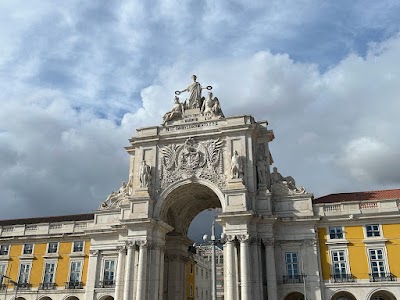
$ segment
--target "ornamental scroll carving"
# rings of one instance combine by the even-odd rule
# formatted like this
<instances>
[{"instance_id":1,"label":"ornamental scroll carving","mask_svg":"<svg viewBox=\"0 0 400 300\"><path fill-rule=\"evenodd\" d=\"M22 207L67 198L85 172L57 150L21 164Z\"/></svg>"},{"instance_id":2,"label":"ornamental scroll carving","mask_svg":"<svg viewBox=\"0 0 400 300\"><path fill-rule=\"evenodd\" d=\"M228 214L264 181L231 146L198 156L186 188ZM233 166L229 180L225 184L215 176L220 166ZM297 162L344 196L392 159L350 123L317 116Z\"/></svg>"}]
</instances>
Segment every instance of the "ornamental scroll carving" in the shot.
<instances>
[{"instance_id":1,"label":"ornamental scroll carving","mask_svg":"<svg viewBox=\"0 0 400 300\"><path fill-rule=\"evenodd\" d=\"M178 145L174 144L162 147L160 150L161 168L159 175L162 190L170 184L182 179L193 178L193 177L208 180L222 188L225 184L225 178L223 170L222 147L223 142L219 140L209 140L201 142L196 142L194 138L191 137L186 140L184 144Z\"/></svg>"}]
</instances>

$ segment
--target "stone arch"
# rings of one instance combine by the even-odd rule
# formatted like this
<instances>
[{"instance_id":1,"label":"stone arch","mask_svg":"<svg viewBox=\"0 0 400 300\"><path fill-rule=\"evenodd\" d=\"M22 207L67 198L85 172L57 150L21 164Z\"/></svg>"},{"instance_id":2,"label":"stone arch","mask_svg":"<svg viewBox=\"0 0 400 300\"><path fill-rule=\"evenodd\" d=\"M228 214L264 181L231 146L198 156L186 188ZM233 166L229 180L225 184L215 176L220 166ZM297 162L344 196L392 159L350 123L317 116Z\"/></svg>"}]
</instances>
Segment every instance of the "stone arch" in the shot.
<instances>
[{"instance_id":1,"label":"stone arch","mask_svg":"<svg viewBox=\"0 0 400 300\"><path fill-rule=\"evenodd\" d=\"M48 296L42 296L38 299L43 300L51 300L53 299Z\"/></svg>"},{"instance_id":2,"label":"stone arch","mask_svg":"<svg viewBox=\"0 0 400 300\"><path fill-rule=\"evenodd\" d=\"M80 300L78 297L74 296L69 296L69 295L65 297L64 300Z\"/></svg>"},{"instance_id":3,"label":"stone arch","mask_svg":"<svg viewBox=\"0 0 400 300\"><path fill-rule=\"evenodd\" d=\"M26 300L26 298L18 296L19 297L13 299L20 300Z\"/></svg>"},{"instance_id":4,"label":"stone arch","mask_svg":"<svg viewBox=\"0 0 400 300\"><path fill-rule=\"evenodd\" d=\"M397 299L394 295L394 294L389 291L381 289L380 289L372 291L369 295L368 300L397 300Z\"/></svg>"},{"instance_id":5,"label":"stone arch","mask_svg":"<svg viewBox=\"0 0 400 300\"><path fill-rule=\"evenodd\" d=\"M330 299L333 300L357 300L355 296L349 292L345 291L337 291L339 292L335 292Z\"/></svg>"},{"instance_id":6,"label":"stone arch","mask_svg":"<svg viewBox=\"0 0 400 300\"><path fill-rule=\"evenodd\" d=\"M102 295L97 299L100 300L114 300L114 297L109 295Z\"/></svg>"},{"instance_id":7,"label":"stone arch","mask_svg":"<svg viewBox=\"0 0 400 300\"><path fill-rule=\"evenodd\" d=\"M190 179L186 179L175 183L170 186L161 194L154 211L154 218L159 219L174 227L174 231L180 234L186 235L189 227L193 219L203 210L211 208L224 208L224 194L214 185L206 180Z\"/></svg>"},{"instance_id":8,"label":"stone arch","mask_svg":"<svg viewBox=\"0 0 400 300\"><path fill-rule=\"evenodd\" d=\"M304 300L304 295L302 293L298 292L291 292L285 296L284 299L285 300Z\"/></svg>"}]
</instances>

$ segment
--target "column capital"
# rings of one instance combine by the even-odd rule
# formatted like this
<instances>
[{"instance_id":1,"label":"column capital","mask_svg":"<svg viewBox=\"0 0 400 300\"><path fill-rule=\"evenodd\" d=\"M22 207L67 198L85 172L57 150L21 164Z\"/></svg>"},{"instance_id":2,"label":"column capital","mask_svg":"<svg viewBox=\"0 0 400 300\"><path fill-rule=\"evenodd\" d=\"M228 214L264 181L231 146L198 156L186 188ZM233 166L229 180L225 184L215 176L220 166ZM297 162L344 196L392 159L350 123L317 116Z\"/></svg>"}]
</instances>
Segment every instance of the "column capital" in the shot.
<instances>
[{"instance_id":1,"label":"column capital","mask_svg":"<svg viewBox=\"0 0 400 300\"><path fill-rule=\"evenodd\" d=\"M235 241L236 237L236 235L225 235L225 242L227 243L231 243Z\"/></svg>"},{"instance_id":2,"label":"column capital","mask_svg":"<svg viewBox=\"0 0 400 300\"><path fill-rule=\"evenodd\" d=\"M89 253L90 256L93 257L98 256L100 252L99 250L90 250Z\"/></svg>"},{"instance_id":3,"label":"column capital","mask_svg":"<svg viewBox=\"0 0 400 300\"><path fill-rule=\"evenodd\" d=\"M136 245L135 241L126 241L126 248L128 249L132 249L136 247Z\"/></svg>"},{"instance_id":4,"label":"column capital","mask_svg":"<svg viewBox=\"0 0 400 300\"><path fill-rule=\"evenodd\" d=\"M249 238L250 238L248 234L244 234L242 235L238 235L237 237L241 244L242 243L247 243L249 242Z\"/></svg>"},{"instance_id":5,"label":"column capital","mask_svg":"<svg viewBox=\"0 0 400 300\"><path fill-rule=\"evenodd\" d=\"M261 238L255 237L251 237L250 240L250 244L253 244L260 245L261 241Z\"/></svg>"},{"instance_id":6,"label":"column capital","mask_svg":"<svg viewBox=\"0 0 400 300\"><path fill-rule=\"evenodd\" d=\"M147 247L149 244L147 240L137 240L136 243L140 248Z\"/></svg>"},{"instance_id":7,"label":"column capital","mask_svg":"<svg viewBox=\"0 0 400 300\"><path fill-rule=\"evenodd\" d=\"M275 244L277 244L276 240L273 238L263 238L262 240L266 247L267 246L275 246Z\"/></svg>"},{"instance_id":8,"label":"column capital","mask_svg":"<svg viewBox=\"0 0 400 300\"><path fill-rule=\"evenodd\" d=\"M118 253L122 253L126 252L126 246L117 246L116 249Z\"/></svg>"}]
</instances>

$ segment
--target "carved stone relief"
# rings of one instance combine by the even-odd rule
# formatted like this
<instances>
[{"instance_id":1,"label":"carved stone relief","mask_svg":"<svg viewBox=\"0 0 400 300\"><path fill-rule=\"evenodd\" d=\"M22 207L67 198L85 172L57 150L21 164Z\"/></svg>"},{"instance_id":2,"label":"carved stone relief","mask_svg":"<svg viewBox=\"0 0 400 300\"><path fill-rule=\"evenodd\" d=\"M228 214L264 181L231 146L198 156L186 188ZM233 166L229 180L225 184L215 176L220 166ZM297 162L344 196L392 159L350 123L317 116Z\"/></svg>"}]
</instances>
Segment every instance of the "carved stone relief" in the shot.
<instances>
[{"instance_id":1,"label":"carved stone relief","mask_svg":"<svg viewBox=\"0 0 400 300\"><path fill-rule=\"evenodd\" d=\"M222 148L223 141L218 140L210 140L202 142L196 142L194 138L188 138L185 143L180 145L174 144L160 148L161 169L159 175L162 190L164 189L170 184L178 180L195 177L207 180L221 187L225 184L225 177L223 171Z\"/></svg>"}]
</instances>

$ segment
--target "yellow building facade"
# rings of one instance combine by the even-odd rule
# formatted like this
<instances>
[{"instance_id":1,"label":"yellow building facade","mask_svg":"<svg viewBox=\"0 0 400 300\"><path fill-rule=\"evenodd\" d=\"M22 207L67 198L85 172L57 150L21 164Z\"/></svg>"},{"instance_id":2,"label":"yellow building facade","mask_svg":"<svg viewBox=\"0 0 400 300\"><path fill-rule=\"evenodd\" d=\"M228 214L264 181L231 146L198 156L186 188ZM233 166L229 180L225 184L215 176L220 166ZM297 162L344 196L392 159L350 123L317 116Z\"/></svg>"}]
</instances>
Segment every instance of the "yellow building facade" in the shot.
<instances>
[{"instance_id":1,"label":"yellow building facade","mask_svg":"<svg viewBox=\"0 0 400 300\"><path fill-rule=\"evenodd\" d=\"M400 275L400 226L399 209L400 190L379 191L328 195L314 200L315 208L321 212L321 222L317 225L320 256L321 274L325 289L325 299L332 300L353 300L357 299L374 300L395 300L400 294L398 279Z\"/></svg>"}]
</instances>

